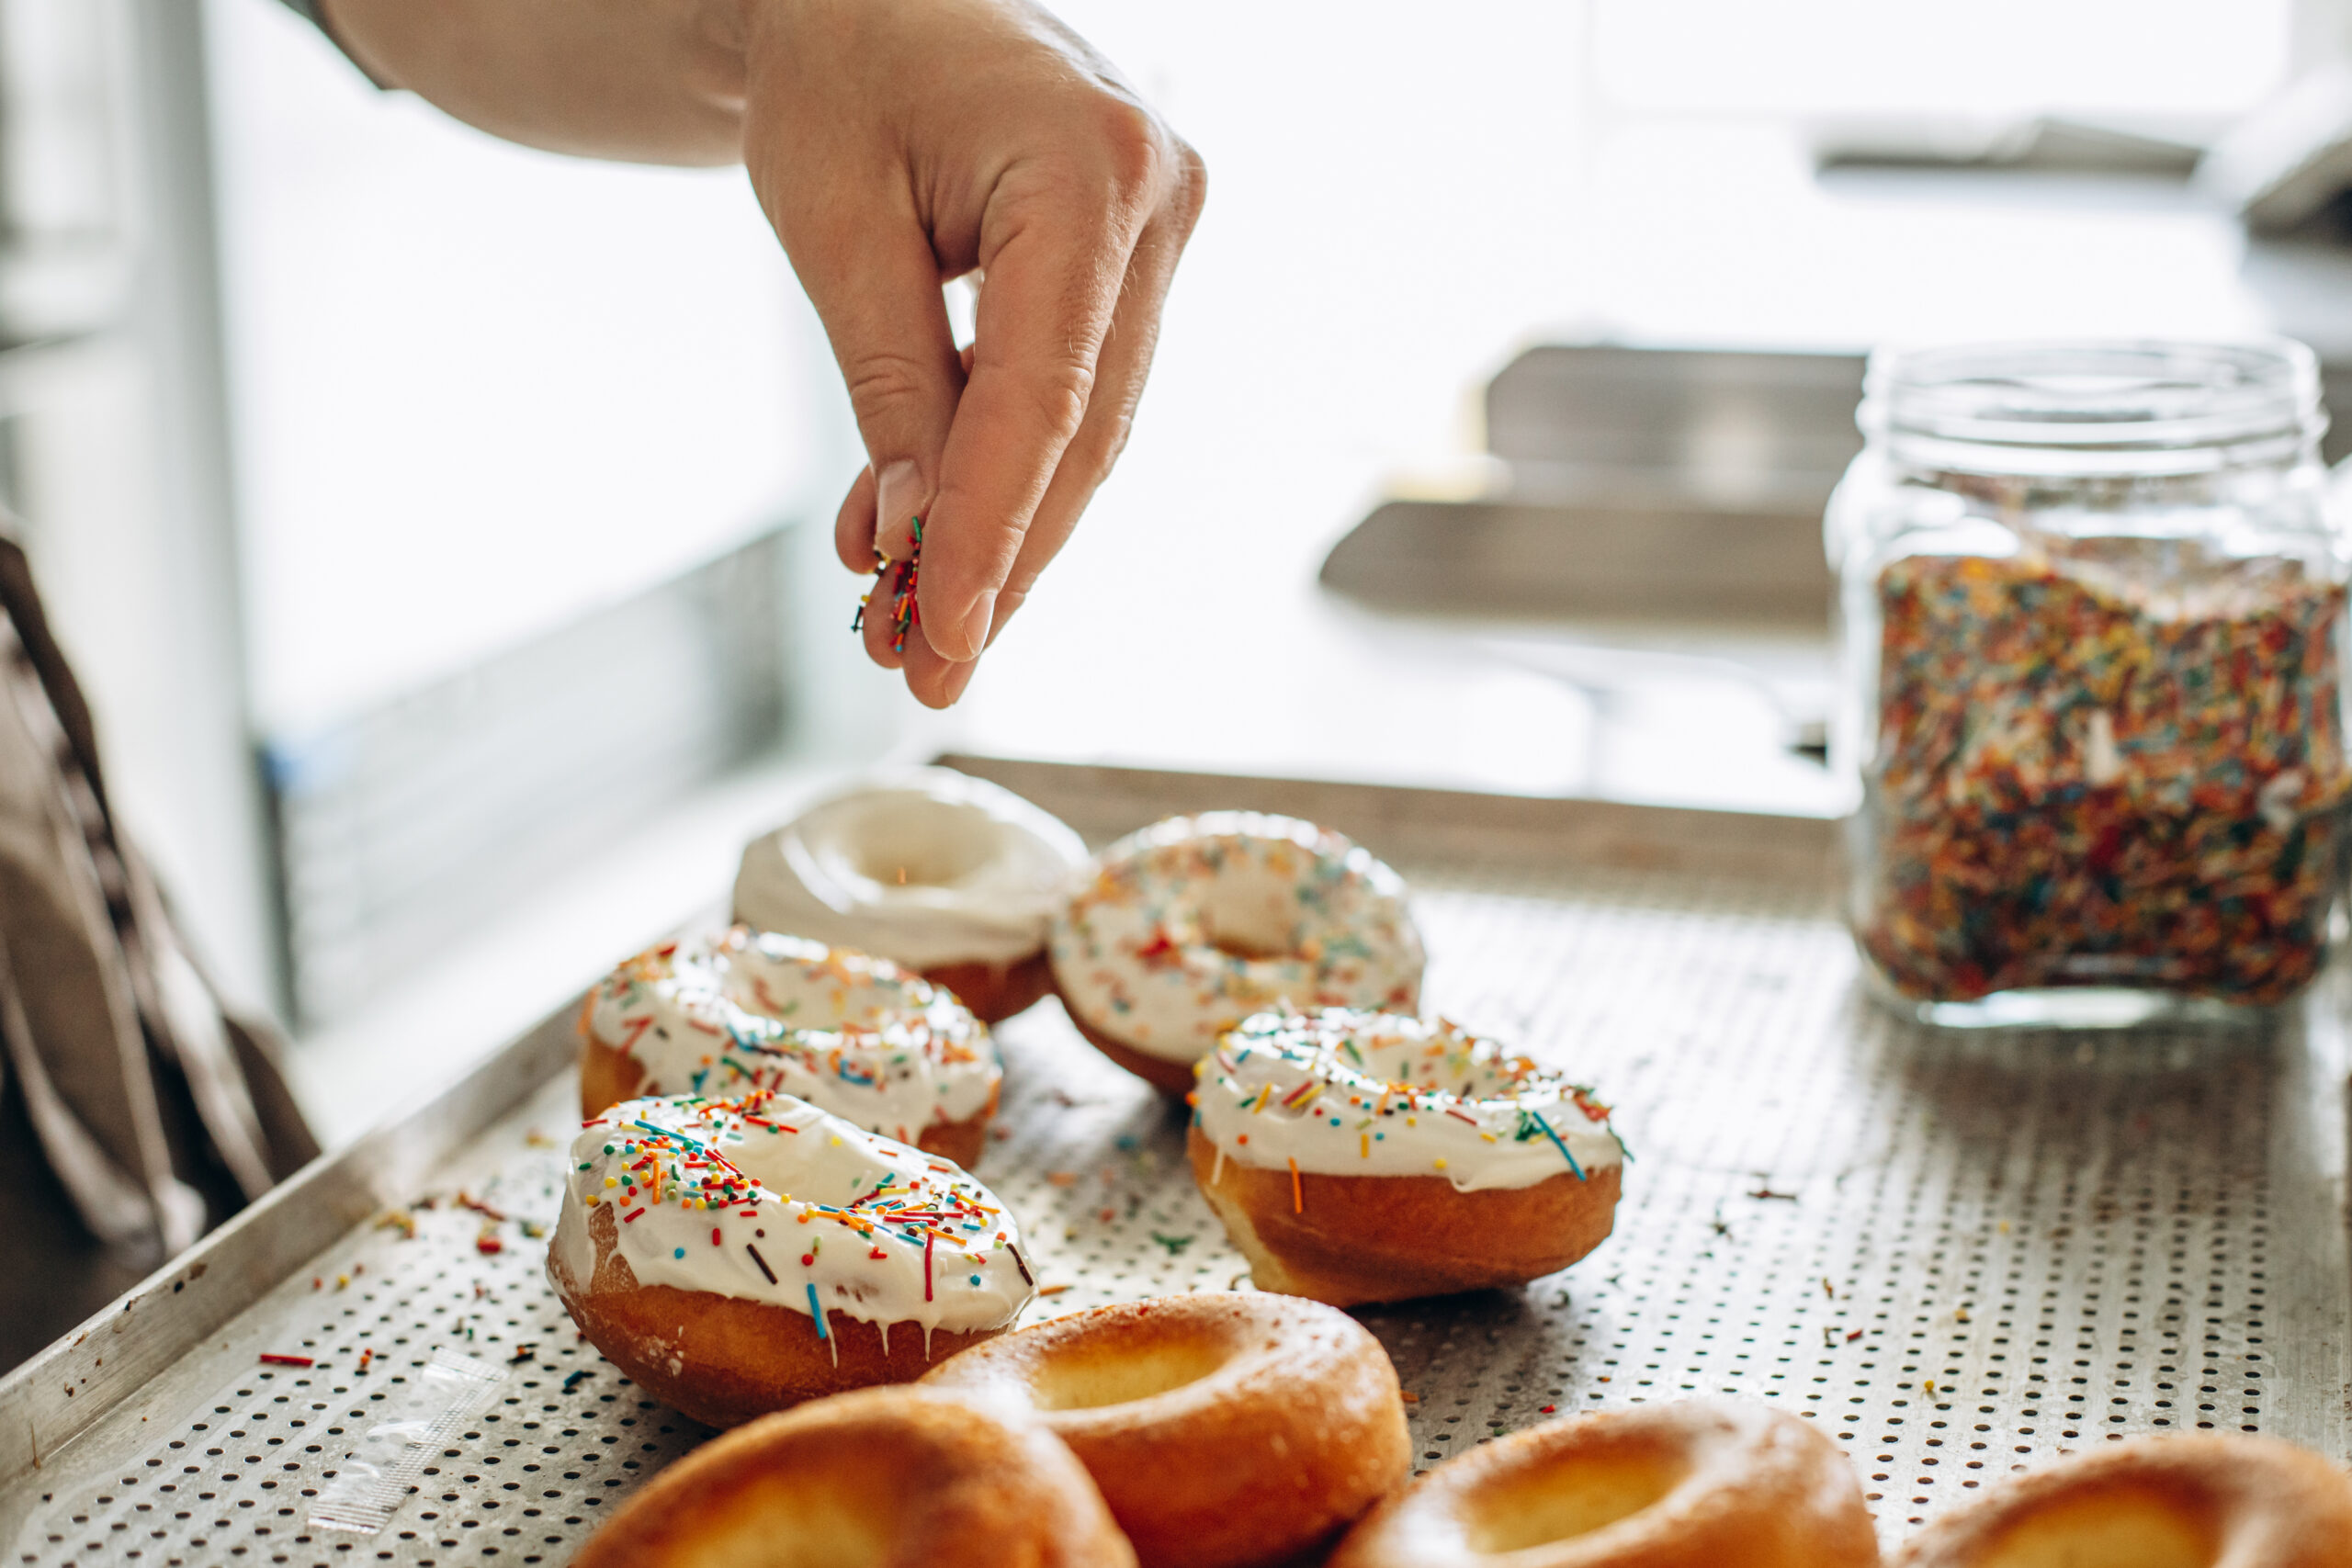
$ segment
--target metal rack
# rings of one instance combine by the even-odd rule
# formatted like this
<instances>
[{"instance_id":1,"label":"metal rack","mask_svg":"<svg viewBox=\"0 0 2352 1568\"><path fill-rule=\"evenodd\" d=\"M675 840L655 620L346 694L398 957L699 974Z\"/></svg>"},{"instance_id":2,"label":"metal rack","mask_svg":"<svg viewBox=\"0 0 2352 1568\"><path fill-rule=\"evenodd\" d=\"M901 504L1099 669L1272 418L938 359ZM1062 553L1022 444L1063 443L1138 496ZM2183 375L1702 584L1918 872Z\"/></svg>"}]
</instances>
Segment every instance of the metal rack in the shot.
<instances>
[{"instance_id":1,"label":"metal rack","mask_svg":"<svg viewBox=\"0 0 2352 1568\"><path fill-rule=\"evenodd\" d=\"M1362 1311L1402 1374L1419 1465L1555 1414L1704 1393L1768 1399L1818 1423L1852 1458L1889 1540L2013 1471L2131 1432L2202 1428L2264 1431L2346 1455L2344 987L2263 1030L2226 1034L1933 1036L1862 1002L1828 888L1829 828L1819 821L958 759L1101 836L1175 809L1230 804L1307 814L1362 837L1408 873L1432 955L1428 1005L1517 1040L1601 1085L1635 1154L1613 1239L1576 1268L1524 1289ZM539 1271L573 1107L568 1008L426 1108L311 1170L0 1385L0 1538L6 1564L560 1562L637 1483L705 1434L636 1390L576 1337ZM1195 1191L1182 1154L1182 1119L1079 1041L1050 1002L1001 1029L1009 1094L979 1173L1020 1214L1049 1296L1030 1315L1244 1280L1243 1267ZM429 1448L405 1506L375 1535L319 1529L310 1512L369 1427L410 1409L434 1357L464 1356L503 1373L481 1409Z\"/></svg>"}]
</instances>

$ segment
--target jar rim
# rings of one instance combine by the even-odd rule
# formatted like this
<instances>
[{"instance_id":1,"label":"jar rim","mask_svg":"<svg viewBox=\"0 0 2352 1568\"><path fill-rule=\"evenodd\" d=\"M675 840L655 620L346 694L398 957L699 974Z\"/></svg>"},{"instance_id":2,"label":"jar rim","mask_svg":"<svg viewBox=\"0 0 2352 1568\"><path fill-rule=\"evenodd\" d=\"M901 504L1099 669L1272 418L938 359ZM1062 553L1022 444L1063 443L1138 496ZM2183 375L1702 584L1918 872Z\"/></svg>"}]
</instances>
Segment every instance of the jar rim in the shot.
<instances>
[{"instance_id":1,"label":"jar rim","mask_svg":"<svg viewBox=\"0 0 2352 1568\"><path fill-rule=\"evenodd\" d=\"M1866 436L1939 467L1984 472L2179 472L2253 462L2290 461L2315 445L2326 427L2315 356L2305 344L2284 338L2237 342L2086 339L1967 343L1882 348L1871 355L1857 421Z\"/></svg>"}]
</instances>

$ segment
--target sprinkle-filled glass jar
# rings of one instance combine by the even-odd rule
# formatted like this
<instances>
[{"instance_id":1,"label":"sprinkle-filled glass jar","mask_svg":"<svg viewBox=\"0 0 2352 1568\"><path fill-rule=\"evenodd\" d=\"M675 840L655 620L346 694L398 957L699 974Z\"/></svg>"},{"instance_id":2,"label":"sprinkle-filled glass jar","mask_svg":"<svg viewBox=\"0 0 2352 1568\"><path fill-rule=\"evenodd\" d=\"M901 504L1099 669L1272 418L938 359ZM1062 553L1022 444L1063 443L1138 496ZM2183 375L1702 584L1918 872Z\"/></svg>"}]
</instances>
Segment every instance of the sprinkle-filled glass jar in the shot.
<instances>
[{"instance_id":1,"label":"sprinkle-filled glass jar","mask_svg":"<svg viewBox=\"0 0 2352 1568\"><path fill-rule=\"evenodd\" d=\"M2296 995L2322 967L2345 878L2347 799L2346 531L2331 512L2316 445L2324 426L2312 356L2299 344L2053 343L1883 351L1872 360L1860 419L1867 440L1828 507L1826 548L1839 577L1840 690L1831 762L1850 790L1848 910L1868 975L1883 998L1924 1021L1949 1025L2120 1026L2165 1019L2247 1017Z\"/></svg>"}]
</instances>

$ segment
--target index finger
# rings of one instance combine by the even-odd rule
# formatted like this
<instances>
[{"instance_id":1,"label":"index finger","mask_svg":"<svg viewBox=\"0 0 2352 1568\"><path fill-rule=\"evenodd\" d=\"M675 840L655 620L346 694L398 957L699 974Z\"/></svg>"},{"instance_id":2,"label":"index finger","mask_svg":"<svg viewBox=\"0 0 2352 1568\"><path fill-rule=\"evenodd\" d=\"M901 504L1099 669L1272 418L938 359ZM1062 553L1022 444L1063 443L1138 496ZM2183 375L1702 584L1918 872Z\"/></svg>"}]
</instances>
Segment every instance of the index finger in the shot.
<instances>
[{"instance_id":1,"label":"index finger","mask_svg":"<svg viewBox=\"0 0 2352 1568\"><path fill-rule=\"evenodd\" d=\"M926 520L919 589L924 635L936 652L956 662L977 658L987 643L995 604L1064 452L1080 427L1093 387L1097 363L1140 224L1115 209L1104 209L1077 222L1041 205L984 263L987 277L978 306L971 372L948 434L931 517Z\"/></svg>"}]
</instances>

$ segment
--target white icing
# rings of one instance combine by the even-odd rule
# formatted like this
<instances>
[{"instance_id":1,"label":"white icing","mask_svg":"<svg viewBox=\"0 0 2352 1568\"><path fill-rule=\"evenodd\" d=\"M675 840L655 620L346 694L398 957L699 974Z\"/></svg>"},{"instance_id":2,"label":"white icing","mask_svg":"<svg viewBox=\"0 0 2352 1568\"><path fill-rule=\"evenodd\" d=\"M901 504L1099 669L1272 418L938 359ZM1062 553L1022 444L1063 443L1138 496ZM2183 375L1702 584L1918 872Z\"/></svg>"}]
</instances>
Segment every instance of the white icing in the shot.
<instances>
[{"instance_id":1,"label":"white icing","mask_svg":"<svg viewBox=\"0 0 2352 1568\"><path fill-rule=\"evenodd\" d=\"M1270 1005L1414 1008L1425 960L1420 939L1406 908L1404 884L1392 869L1340 835L1295 819L1249 813L1220 812L1163 821L1118 841L1101 855L1093 881L1075 895L1055 924L1050 950L1057 987L1067 1005L1095 1030L1146 1055L1171 1061L1195 1061L1215 1047L1220 1032Z\"/></svg>"},{"instance_id":2,"label":"white icing","mask_svg":"<svg viewBox=\"0 0 2352 1568\"><path fill-rule=\"evenodd\" d=\"M593 1038L630 1056L645 1072L639 1093L727 1095L763 1088L798 1096L872 1131L911 1143L936 1122L964 1122L986 1109L1002 1078L998 1055L986 1028L946 991L879 959L739 926L718 936L663 945L624 963L590 993L585 1023Z\"/></svg>"},{"instance_id":3,"label":"white icing","mask_svg":"<svg viewBox=\"0 0 2352 1568\"><path fill-rule=\"evenodd\" d=\"M1087 863L1084 843L1060 820L998 785L948 769L923 768L880 775L825 799L786 826L747 846L735 886L735 917L762 930L786 931L874 953L922 970L965 963L1011 964L1042 949L1052 917Z\"/></svg>"},{"instance_id":4,"label":"white icing","mask_svg":"<svg viewBox=\"0 0 2352 1568\"><path fill-rule=\"evenodd\" d=\"M550 1257L560 1259L565 1274L584 1287L592 1279L594 1264L594 1247L586 1224L584 1209L579 1203L566 1202L560 1206L556 1230L550 1245Z\"/></svg>"},{"instance_id":5,"label":"white icing","mask_svg":"<svg viewBox=\"0 0 2352 1568\"><path fill-rule=\"evenodd\" d=\"M1443 1176L1459 1190L1523 1188L1571 1170L1586 1175L1621 1164L1624 1146L1609 1124L1609 1109L1564 1077L1442 1020L1330 1009L1313 1015L1267 1013L1253 1017L1227 1034L1213 1055L1196 1066L1195 1124L1224 1158L1254 1167L1331 1175Z\"/></svg>"},{"instance_id":6,"label":"white icing","mask_svg":"<svg viewBox=\"0 0 2352 1568\"><path fill-rule=\"evenodd\" d=\"M614 1206L618 1250L640 1285L663 1285L778 1304L811 1316L810 1287L822 1312L884 1325L912 1322L931 1330L976 1331L1008 1326L1035 1294L1015 1222L999 1199L954 1164L867 1132L793 1097L757 1092L725 1101L680 1097L631 1100L584 1124L572 1147L567 1202L556 1242L595 1204ZM566 1266L583 1285L587 1278L566 1251Z\"/></svg>"}]
</instances>

